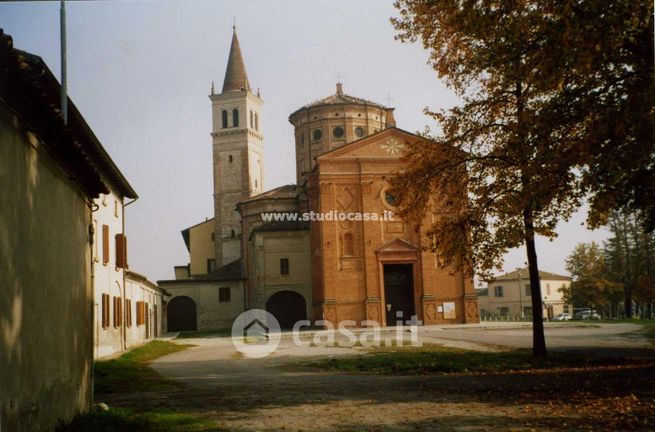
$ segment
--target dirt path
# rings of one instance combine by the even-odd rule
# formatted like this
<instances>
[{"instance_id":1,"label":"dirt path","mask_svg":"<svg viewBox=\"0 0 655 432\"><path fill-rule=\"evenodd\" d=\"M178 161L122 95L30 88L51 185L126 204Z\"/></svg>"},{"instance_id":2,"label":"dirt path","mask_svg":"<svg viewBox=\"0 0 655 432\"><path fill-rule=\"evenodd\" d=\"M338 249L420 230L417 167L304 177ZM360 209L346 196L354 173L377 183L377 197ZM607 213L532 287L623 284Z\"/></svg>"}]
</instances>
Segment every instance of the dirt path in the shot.
<instances>
[{"instance_id":1,"label":"dirt path","mask_svg":"<svg viewBox=\"0 0 655 432\"><path fill-rule=\"evenodd\" d=\"M190 350L163 357L152 365L159 372L184 384L180 389L159 394L119 396L112 403L119 405L138 403L139 408L160 407L198 412L216 421L216 430L259 431L295 430L304 431L413 431L421 430L458 431L504 430L508 431L617 430L652 430L643 424L644 418L654 422L655 404L652 384L655 380L655 369L651 366L603 367L590 369L553 372L464 375L390 376L359 375L324 372L302 366L303 361L327 356L361 354L362 349L332 348L295 348L287 341L273 356L257 360L243 358L237 354L228 338L183 340L198 345ZM598 345L608 349L606 341L621 333L613 327L604 339L598 330L587 329L588 341L598 337ZM484 347L499 336L474 333L466 337ZM642 348L643 339L636 333L628 338L628 345L619 348ZM423 336L433 341L456 337L439 333L435 330ZM572 340L585 335L572 330ZM650 351L641 351L640 355L653 356Z\"/></svg>"}]
</instances>

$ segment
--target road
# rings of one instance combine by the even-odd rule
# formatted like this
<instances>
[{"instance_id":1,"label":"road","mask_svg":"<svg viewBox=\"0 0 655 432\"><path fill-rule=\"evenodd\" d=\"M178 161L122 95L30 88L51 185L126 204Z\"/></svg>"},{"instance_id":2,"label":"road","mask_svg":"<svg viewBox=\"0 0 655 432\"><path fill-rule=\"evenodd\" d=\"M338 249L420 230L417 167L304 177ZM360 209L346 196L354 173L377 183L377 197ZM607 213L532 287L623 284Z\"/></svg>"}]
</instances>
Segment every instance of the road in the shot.
<instances>
[{"instance_id":1,"label":"road","mask_svg":"<svg viewBox=\"0 0 655 432\"><path fill-rule=\"evenodd\" d=\"M154 406L197 411L216 421L217 430L258 431L296 430L329 431L445 430L460 431L497 430L567 430L563 423L576 430L587 422L614 427L607 419L616 418L616 407L603 405L612 401L632 400L631 389L650 386L655 379L653 368L605 370L466 375L392 376L358 375L319 371L302 365L308 359L344 355L363 355L368 351L360 347L296 347L287 334L274 354L262 359L248 359L235 350L229 337L179 339L175 342L195 344L194 348L157 359L152 365L161 374L184 384L182 388L142 402ZM650 352L651 345L641 332L641 326L630 324L577 325L567 323L546 326L548 348L555 350L585 349L612 352ZM516 323L492 323L480 325L440 327L427 325L418 329L421 342L484 350L531 347L531 329ZM582 416L587 403L591 404L589 419ZM561 391L567 398L552 397L552 390ZM312 338L314 333L305 333L304 338ZM545 389L535 396L535 389Z\"/></svg>"}]
</instances>

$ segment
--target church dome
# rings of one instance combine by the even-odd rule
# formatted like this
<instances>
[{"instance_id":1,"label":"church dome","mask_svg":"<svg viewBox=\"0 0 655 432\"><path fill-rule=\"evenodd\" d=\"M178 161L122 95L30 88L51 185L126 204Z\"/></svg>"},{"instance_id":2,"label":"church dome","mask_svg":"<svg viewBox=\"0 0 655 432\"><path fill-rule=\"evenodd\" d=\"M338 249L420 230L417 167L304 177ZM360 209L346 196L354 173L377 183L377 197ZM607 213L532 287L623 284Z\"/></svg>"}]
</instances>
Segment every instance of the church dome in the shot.
<instances>
[{"instance_id":1,"label":"church dome","mask_svg":"<svg viewBox=\"0 0 655 432\"><path fill-rule=\"evenodd\" d=\"M314 158L323 153L370 135L388 127L396 126L393 117L393 108L386 107L380 104L345 94L341 83L336 84L336 93L308 104L295 111L288 117L295 130L297 181L301 185L303 173L310 171L315 166Z\"/></svg>"},{"instance_id":2,"label":"church dome","mask_svg":"<svg viewBox=\"0 0 655 432\"><path fill-rule=\"evenodd\" d=\"M341 83L337 83L336 89L337 89L336 93L324 98L317 100L302 107L295 112L291 114L292 118L297 112L315 107L327 105L336 105L353 104L366 105L379 108L384 109L383 105L343 93L343 86Z\"/></svg>"}]
</instances>

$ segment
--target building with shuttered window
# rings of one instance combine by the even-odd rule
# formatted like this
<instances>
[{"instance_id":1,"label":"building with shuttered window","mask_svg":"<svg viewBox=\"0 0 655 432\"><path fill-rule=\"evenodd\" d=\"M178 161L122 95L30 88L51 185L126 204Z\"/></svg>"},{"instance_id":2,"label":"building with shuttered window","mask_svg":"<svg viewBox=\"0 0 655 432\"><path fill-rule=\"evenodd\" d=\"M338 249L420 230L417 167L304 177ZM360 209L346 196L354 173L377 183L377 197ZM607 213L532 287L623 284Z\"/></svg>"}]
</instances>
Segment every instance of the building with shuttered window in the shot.
<instances>
[{"instance_id":1,"label":"building with shuttered window","mask_svg":"<svg viewBox=\"0 0 655 432\"><path fill-rule=\"evenodd\" d=\"M162 333L161 329L164 291L148 280L145 276L129 271L128 256L128 243L125 227L126 206L138 198L137 194L108 156L109 163L104 166L100 173L110 191L96 198L92 209L93 221L93 245L94 327L94 358L111 356L155 338Z\"/></svg>"}]
</instances>

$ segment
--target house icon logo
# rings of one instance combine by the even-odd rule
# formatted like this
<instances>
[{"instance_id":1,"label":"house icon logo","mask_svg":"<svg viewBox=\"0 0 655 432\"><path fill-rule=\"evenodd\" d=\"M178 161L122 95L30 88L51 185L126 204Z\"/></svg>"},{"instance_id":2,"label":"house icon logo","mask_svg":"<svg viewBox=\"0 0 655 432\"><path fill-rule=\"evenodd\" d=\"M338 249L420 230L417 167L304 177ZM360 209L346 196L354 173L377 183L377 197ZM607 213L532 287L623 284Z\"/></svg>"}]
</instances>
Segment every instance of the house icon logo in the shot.
<instances>
[{"instance_id":1,"label":"house icon logo","mask_svg":"<svg viewBox=\"0 0 655 432\"><path fill-rule=\"evenodd\" d=\"M243 339L252 338L262 338L269 341L269 333L270 329L263 323L259 319L255 318L244 328L243 333Z\"/></svg>"},{"instance_id":2,"label":"house icon logo","mask_svg":"<svg viewBox=\"0 0 655 432\"><path fill-rule=\"evenodd\" d=\"M251 309L238 316L234 322L232 328L232 342L236 349L247 357L254 358L262 358L272 353L278 347L281 337L280 327L276 318L271 314L264 310L258 309Z\"/></svg>"}]
</instances>

